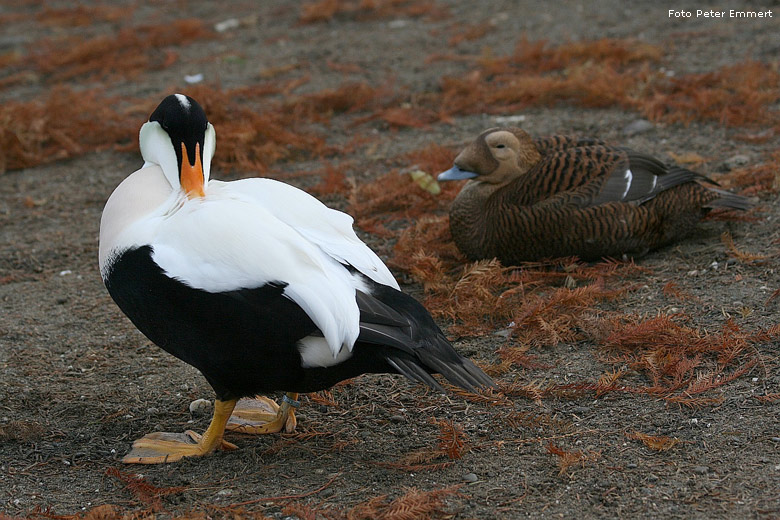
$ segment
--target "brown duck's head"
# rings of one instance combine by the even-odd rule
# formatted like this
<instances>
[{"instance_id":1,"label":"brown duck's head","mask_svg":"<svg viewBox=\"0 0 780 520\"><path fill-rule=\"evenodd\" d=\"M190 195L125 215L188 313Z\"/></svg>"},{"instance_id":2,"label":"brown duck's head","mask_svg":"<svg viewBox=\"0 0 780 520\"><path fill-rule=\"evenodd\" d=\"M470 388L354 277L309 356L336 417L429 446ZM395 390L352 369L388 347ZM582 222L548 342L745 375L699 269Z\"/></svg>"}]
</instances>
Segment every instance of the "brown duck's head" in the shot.
<instances>
[{"instance_id":1,"label":"brown duck's head","mask_svg":"<svg viewBox=\"0 0 780 520\"><path fill-rule=\"evenodd\" d=\"M473 179L481 182L500 185L505 184L527 172L540 160L541 156L530 135L520 128L512 127L505 128L492 128L483 132L455 158L453 168L438 175L438 180L450 180Z\"/></svg>"}]
</instances>

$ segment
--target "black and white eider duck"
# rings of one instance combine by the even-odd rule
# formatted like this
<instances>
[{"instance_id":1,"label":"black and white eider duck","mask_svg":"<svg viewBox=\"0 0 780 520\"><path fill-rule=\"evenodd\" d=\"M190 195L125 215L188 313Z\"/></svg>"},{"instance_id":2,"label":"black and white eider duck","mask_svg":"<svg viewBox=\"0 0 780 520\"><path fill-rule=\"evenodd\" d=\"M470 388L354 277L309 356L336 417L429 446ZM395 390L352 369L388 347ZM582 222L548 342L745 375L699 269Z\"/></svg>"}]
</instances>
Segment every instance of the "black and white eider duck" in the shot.
<instances>
[{"instance_id":1,"label":"black and white eider duck","mask_svg":"<svg viewBox=\"0 0 780 520\"><path fill-rule=\"evenodd\" d=\"M200 105L187 95L166 96L140 130L140 147L145 164L121 183L107 201L101 220L99 258L101 275L111 297L142 333L163 349L200 370L217 395L211 424L202 436L190 431L184 434L152 433L136 441L125 463L159 463L208 454L219 448L236 448L222 439L226 428L249 433L267 433L294 429L297 394L321 390L363 373L399 373L415 381L441 388L431 374L439 373L455 385L470 390L494 385L487 375L453 349L422 304L402 292L386 265L353 233L351 216L327 207L303 191L275 180L255 178L226 182L210 179L210 169L216 143L215 131ZM281 406L268 399L241 399L274 391L287 392Z\"/></svg>"},{"instance_id":2,"label":"black and white eider duck","mask_svg":"<svg viewBox=\"0 0 780 520\"><path fill-rule=\"evenodd\" d=\"M747 210L751 205L747 198L715 188L716 183L697 173L678 166L667 166L652 156L623 147L610 146L601 140L558 135L534 138L520 128L488 128L455 157L453 168L438 175L439 180L469 179L450 207L450 228L455 244L471 260L497 258L506 265L555 257L576 256L584 260L596 260L603 257L640 256L689 235L703 216L713 208Z\"/></svg>"}]
</instances>

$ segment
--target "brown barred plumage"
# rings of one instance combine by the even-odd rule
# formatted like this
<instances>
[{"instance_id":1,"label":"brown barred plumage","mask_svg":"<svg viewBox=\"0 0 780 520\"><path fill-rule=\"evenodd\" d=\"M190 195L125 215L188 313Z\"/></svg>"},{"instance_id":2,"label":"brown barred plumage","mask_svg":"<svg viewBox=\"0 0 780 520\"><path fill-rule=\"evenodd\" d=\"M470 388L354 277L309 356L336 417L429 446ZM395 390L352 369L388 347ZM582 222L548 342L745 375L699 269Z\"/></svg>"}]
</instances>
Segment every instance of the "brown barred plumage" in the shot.
<instances>
[{"instance_id":1,"label":"brown barred plumage","mask_svg":"<svg viewBox=\"0 0 780 520\"><path fill-rule=\"evenodd\" d=\"M715 188L716 183L697 173L677 166L668 167L653 157L627 148L610 146L597 139L582 139L569 136L552 136L533 139L520 128L493 128L482 133L456 157L454 168L440 175L440 180L471 178L453 202L450 212L450 225L453 238L461 251L471 259L497 258L507 265L553 257L576 256L588 260L626 255L636 257L673 242L691 233L700 219L713 207L747 210L751 205L746 198Z\"/></svg>"}]
</instances>

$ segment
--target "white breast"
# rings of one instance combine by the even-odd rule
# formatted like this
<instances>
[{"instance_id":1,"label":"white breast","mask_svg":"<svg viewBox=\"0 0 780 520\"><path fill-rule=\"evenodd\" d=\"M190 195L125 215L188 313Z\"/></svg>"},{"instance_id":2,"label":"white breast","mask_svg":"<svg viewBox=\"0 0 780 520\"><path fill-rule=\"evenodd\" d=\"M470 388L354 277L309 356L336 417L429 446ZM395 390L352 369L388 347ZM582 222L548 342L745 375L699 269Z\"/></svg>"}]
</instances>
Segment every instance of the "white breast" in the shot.
<instances>
[{"instance_id":1,"label":"white breast","mask_svg":"<svg viewBox=\"0 0 780 520\"><path fill-rule=\"evenodd\" d=\"M112 253L118 248L124 249L130 245L137 245L132 237L122 236L136 223L147 219L154 214L175 194L158 165L149 165L135 172L123 180L110 196L102 213L100 228L99 249L99 262L101 273L105 279L107 262Z\"/></svg>"}]
</instances>

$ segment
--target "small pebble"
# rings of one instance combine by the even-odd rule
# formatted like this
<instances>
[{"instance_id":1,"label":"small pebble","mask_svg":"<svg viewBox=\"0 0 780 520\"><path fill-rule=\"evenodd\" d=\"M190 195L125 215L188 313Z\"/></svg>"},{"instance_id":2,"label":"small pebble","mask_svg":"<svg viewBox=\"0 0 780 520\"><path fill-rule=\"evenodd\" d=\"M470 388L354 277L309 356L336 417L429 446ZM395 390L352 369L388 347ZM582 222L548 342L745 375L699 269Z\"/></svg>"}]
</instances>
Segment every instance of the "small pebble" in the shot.
<instances>
[{"instance_id":1,"label":"small pebble","mask_svg":"<svg viewBox=\"0 0 780 520\"><path fill-rule=\"evenodd\" d=\"M590 408L585 406L575 406L574 408L574 412L580 414L585 414L590 412Z\"/></svg>"},{"instance_id":2,"label":"small pebble","mask_svg":"<svg viewBox=\"0 0 780 520\"><path fill-rule=\"evenodd\" d=\"M659 479L659 477L654 474L650 473L647 477L647 480L651 482L657 482Z\"/></svg>"},{"instance_id":3,"label":"small pebble","mask_svg":"<svg viewBox=\"0 0 780 520\"><path fill-rule=\"evenodd\" d=\"M197 399L190 403L189 408L190 413L194 415L198 415L205 414L211 411L212 407L212 403L206 399Z\"/></svg>"},{"instance_id":4,"label":"small pebble","mask_svg":"<svg viewBox=\"0 0 780 520\"><path fill-rule=\"evenodd\" d=\"M390 417L389 420L394 423L401 423L405 422L405 417L401 415L394 415Z\"/></svg>"},{"instance_id":5,"label":"small pebble","mask_svg":"<svg viewBox=\"0 0 780 520\"><path fill-rule=\"evenodd\" d=\"M502 125L511 125L523 122L527 119L525 115L510 115L508 116L496 116L494 119L497 124Z\"/></svg>"},{"instance_id":6,"label":"small pebble","mask_svg":"<svg viewBox=\"0 0 780 520\"><path fill-rule=\"evenodd\" d=\"M628 463L626 466L627 469L634 469L638 467L637 464L633 463Z\"/></svg>"},{"instance_id":7,"label":"small pebble","mask_svg":"<svg viewBox=\"0 0 780 520\"><path fill-rule=\"evenodd\" d=\"M633 136L642 133L646 132L654 128L653 124L647 120L643 119L638 119L626 125L623 129L623 133L628 136Z\"/></svg>"},{"instance_id":8,"label":"small pebble","mask_svg":"<svg viewBox=\"0 0 780 520\"><path fill-rule=\"evenodd\" d=\"M706 466L694 466L692 469L694 473L699 474L705 474L709 472L709 468Z\"/></svg>"},{"instance_id":9,"label":"small pebble","mask_svg":"<svg viewBox=\"0 0 780 520\"><path fill-rule=\"evenodd\" d=\"M774 442L780 442L780 437L771 437L771 439L770 440Z\"/></svg>"},{"instance_id":10,"label":"small pebble","mask_svg":"<svg viewBox=\"0 0 780 520\"><path fill-rule=\"evenodd\" d=\"M497 331L496 330L493 335L506 338L510 337L512 333L512 329L511 328L507 328L505 329L501 329Z\"/></svg>"},{"instance_id":11,"label":"small pebble","mask_svg":"<svg viewBox=\"0 0 780 520\"><path fill-rule=\"evenodd\" d=\"M741 155L736 155L724 161L723 165L725 169L730 170L746 165L750 162L750 158L746 155L739 154Z\"/></svg>"},{"instance_id":12,"label":"small pebble","mask_svg":"<svg viewBox=\"0 0 780 520\"><path fill-rule=\"evenodd\" d=\"M184 77L184 81L189 84L196 84L201 82L204 80L204 76L201 72L196 74L190 75L185 75Z\"/></svg>"},{"instance_id":13,"label":"small pebble","mask_svg":"<svg viewBox=\"0 0 780 520\"><path fill-rule=\"evenodd\" d=\"M468 474L464 474L462 478L464 482L470 483L474 483L478 481L479 480L478 476L474 473L466 473Z\"/></svg>"},{"instance_id":14,"label":"small pebble","mask_svg":"<svg viewBox=\"0 0 780 520\"><path fill-rule=\"evenodd\" d=\"M217 494L217 495L222 496L229 496L233 494L233 490L228 488L229 489L224 489L219 491Z\"/></svg>"},{"instance_id":15,"label":"small pebble","mask_svg":"<svg viewBox=\"0 0 780 520\"><path fill-rule=\"evenodd\" d=\"M150 415L153 415L159 413L159 412L158 408L154 407L151 407L147 409L147 413Z\"/></svg>"},{"instance_id":16,"label":"small pebble","mask_svg":"<svg viewBox=\"0 0 780 520\"><path fill-rule=\"evenodd\" d=\"M222 32L239 27L240 23L238 19L234 18L230 18L223 21L219 22L214 25L214 29L218 32Z\"/></svg>"}]
</instances>

